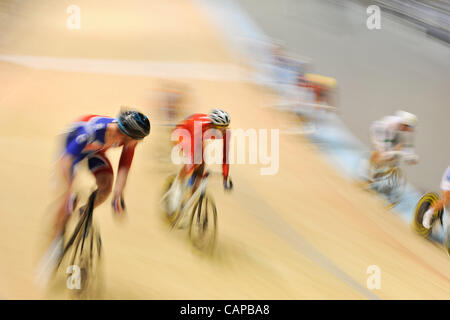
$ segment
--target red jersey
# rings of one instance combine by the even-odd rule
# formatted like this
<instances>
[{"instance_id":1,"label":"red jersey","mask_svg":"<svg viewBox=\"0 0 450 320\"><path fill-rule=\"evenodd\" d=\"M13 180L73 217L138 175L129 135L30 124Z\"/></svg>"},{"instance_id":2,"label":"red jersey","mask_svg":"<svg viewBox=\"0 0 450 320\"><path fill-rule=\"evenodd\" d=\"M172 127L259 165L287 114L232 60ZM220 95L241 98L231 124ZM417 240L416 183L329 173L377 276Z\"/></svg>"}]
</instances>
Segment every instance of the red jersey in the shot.
<instances>
[{"instance_id":1,"label":"red jersey","mask_svg":"<svg viewBox=\"0 0 450 320\"><path fill-rule=\"evenodd\" d=\"M216 129L221 131L223 142L223 159L222 163L223 177L227 179L229 171L228 155L229 145L229 137L230 131L224 128L216 128L212 123L207 114L194 114L181 122L174 130L183 129L188 131L190 135L190 141L183 141L181 136L179 142L184 152L190 157L192 164L199 164L203 163L203 157L205 133L208 129Z\"/></svg>"}]
</instances>

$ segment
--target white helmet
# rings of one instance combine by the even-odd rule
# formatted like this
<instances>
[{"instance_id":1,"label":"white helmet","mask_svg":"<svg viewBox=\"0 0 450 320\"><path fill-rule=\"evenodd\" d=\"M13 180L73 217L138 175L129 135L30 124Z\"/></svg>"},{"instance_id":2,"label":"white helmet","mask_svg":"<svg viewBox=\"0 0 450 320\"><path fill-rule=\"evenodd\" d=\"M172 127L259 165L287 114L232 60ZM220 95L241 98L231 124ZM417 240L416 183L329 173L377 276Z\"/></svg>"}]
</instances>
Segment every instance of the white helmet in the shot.
<instances>
[{"instance_id":1,"label":"white helmet","mask_svg":"<svg viewBox=\"0 0 450 320\"><path fill-rule=\"evenodd\" d=\"M400 110L396 112L396 116L400 118L402 124L412 127L415 127L417 124L418 120L417 116L411 113L404 111Z\"/></svg>"},{"instance_id":2,"label":"white helmet","mask_svg":"<svg viewBox=\"0 0 450 320\"><path fill-rule=\"evenodd\" d=\"M229 114L225 111L218 109L214 109L210 112L209 117L209 118L214 125L223 126L228 126L230 123L230 118Z\"/></svg>"}]
</instances>

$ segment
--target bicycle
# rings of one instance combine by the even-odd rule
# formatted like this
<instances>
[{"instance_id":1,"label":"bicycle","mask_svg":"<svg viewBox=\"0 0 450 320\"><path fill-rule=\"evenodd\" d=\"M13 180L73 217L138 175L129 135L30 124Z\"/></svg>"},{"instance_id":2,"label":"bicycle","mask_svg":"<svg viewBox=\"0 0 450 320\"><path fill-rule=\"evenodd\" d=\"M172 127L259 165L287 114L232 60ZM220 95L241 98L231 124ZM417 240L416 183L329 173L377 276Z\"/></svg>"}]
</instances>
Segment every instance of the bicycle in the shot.
<instances>
[{"instance_id":1,"label":"bicycle","mask_svg":"<svg viewBox=\"0 0 450 320\"><path fill-rule=\"evenodd\" d=\"M62 268L64 259L69 261L68 267L64 268L64 272L70 273L67 279L67 285L78 298L86 298L95 293L100 285L100 266L102 254L102 242L99 230L93 219L94 202L97 194L97 189L90 194L87 204L80 208L80 216L72 234L69 237L67 241L64 241L63 254L56 268L55 272ZM64 232L65 239L67 232ZM76 282L68 285L72 281Z\"/></svg>"},{"instance_id":2,"label":"bicycle","mask_svg":"<svg viewBox=\"0 0 450 320\"><path fill-rule=\"evenodd\" d=\"M385 195L390 204L394 206L400 201L405 189L406 183L406 177L403 170L399 167L395 166L390 166L385 170L380 172L376 172L372 177L370 181L369 186L379 193Z\"/></svg>"},{"instance_id":3,"label":"bicycle","mask_svg":"<svg viewBox=\"0 0 450 320\"><path fill-rule=\"evenodd\" d=\"M406 187L406 176L403 170L400 166L401 155L405 154L401 151L391 151L393 158L386 166L379 168L374 168L366 159L364 164L360 164L360 172L363 171L361 175L365 181L364 186L365 189L372 190L386 197L389 203L391 208L398 204L402 197Z\"/></svg>"},{"instance_id":4,"label":"bicycle","mask_svg":"<svg viewBox=\"0 0 450 320\"><path fill-rule=\"evenodd\" d=\"M173 175L168 178L163 189L163 195L161 199L161 205L166 217L170 224L171 229L188 227L188 237L193 246L202 251L211 253L215 249L217 234L217 208L213 199L206 189L208 178L211 172L207 171L202 176L198 175L194 172L194 180L192 185L199 184L193 193L189 195L190 190L189 188L180 194L179 175ZM233 183L230 181L230 188Z\"/></svg>"},{"instance_id":5,"label":"bicycle","mask_svg":"<svg viewBox=\"0 0 450 320\"><path fill-rule=\"evenodd\" d=\"M446 252L450 255L450 233L448 217L444 220L444 208L434 213L431 223L432 227L428 229L423 226L423 217L426 211L439 199L439 195L434 192L429 192L424 194L418 202L415 208L414 214L414 218L411 224L412 229L419 235L425 238L429 238L433 228L438 222L443 229L444 233L443 244Z\"/></svg>"}]
</instances>

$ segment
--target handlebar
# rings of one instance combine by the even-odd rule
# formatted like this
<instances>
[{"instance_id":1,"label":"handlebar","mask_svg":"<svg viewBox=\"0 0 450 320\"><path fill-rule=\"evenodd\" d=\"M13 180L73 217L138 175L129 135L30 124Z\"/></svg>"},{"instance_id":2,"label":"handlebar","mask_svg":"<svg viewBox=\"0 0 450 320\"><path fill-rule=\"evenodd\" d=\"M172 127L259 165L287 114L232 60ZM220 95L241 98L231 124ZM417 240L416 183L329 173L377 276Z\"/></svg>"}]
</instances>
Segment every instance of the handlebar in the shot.
<instances>
[{"instance_id":1,"label":"handlebar","mask_svg":"<svg viewBox=\"0 0 450 320\"><path fill-rule=\"evenodd\" d=\"M394 161L403 161L408 163L409 162L417 162L418 160L418 156L414 153L408 152L401 150L392 150L394 151L389 151L385 152L385 156L388 158L393 158Z\"/></svg>"},{"instance_id":2,"label":"handlebar","mask_svg":"<svg viewBox=\"0 0 450 320\"><path fill-rule=\"evenodd\" d=\"M126 207L125 202L123 197L122 195L119 199L113 200L112 205L113 212L114 216L119 217L124 217L126 214Z\"/></svg>"}]
</instances>

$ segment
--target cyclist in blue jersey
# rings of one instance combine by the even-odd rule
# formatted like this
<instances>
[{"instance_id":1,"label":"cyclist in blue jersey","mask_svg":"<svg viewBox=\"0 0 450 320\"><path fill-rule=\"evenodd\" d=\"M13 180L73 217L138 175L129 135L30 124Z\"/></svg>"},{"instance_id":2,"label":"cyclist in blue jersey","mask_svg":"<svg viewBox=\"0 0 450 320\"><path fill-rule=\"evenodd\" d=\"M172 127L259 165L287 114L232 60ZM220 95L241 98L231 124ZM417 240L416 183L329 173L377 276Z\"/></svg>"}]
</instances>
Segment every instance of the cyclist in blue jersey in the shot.
<instances>
[{"instance_id":1,"label":"cyclist in blue jersey","mask_svg":"<svg viewBox=\"0 0 450 320\"><path fill-rule=\"evenodd\" d=\"M117 118L95 115L89 115L81 117L72 125L65 138L64 150L57 164L57 171L62 174L64 185L64 200L59 206L55 217L51 244L44 257L42 269L51 270L61 258L62 252L64 228L72 212L76 206L77 198L72 189L72 184L76 167L81 161L86 160L90 171L94 176L97 186L97 193L94 204L95 208L104 202L113 190L112 205L115 213L121 215L123 209L121 205L123 201L123 191L125 187L137 143L150 133L150 123L148 118L141 113L133 110L122 110ZM114 176L113 169L110 162L105 153L108 149L122 147L122 151L119 163L115 184L113 192Z\"/></svg>"}]
</instances>

